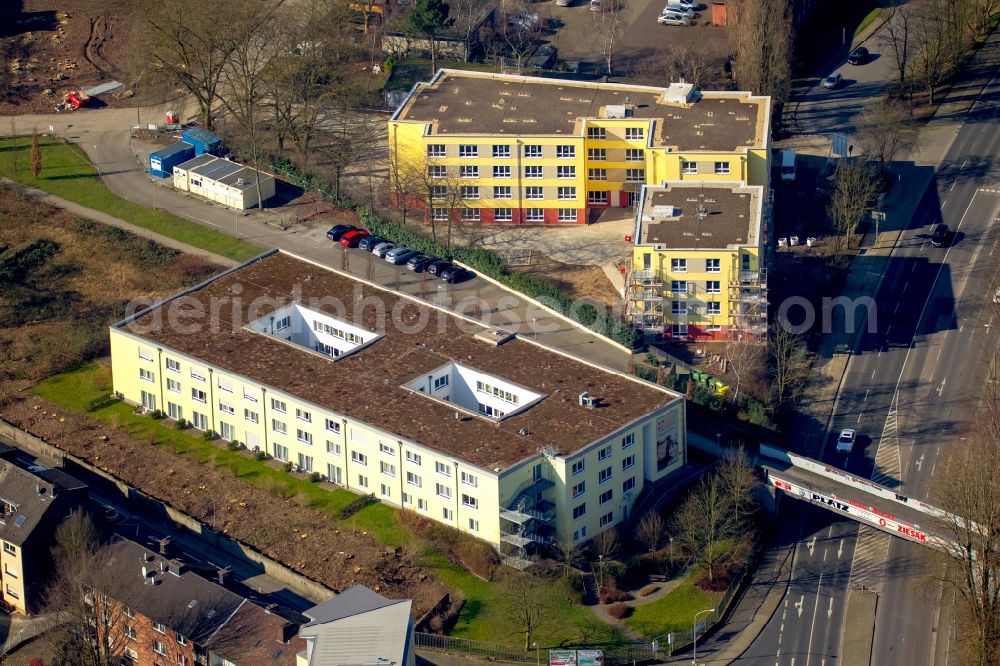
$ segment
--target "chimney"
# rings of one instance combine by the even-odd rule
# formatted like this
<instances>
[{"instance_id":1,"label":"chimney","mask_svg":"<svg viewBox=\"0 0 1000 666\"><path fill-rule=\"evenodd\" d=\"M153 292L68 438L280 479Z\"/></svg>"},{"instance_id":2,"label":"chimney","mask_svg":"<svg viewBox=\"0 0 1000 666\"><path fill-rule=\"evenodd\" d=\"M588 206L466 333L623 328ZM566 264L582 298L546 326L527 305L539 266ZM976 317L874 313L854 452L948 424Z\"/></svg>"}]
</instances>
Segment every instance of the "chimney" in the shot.
<instances>
[{"instance_id":1,"label":"chimney","mask_svg":"<svg viewBox=\"0 0 1000 666\"><path fill-rule=\"evenodd\" d=\"M168 561L168 571L174 575L179 576L184 573L187 569L185 563L181 560L175 558Z\"/></svg>"},{"instance_id":2,"label":"chimney","mask_svg":"<svg viewBox=\"0 0 1000 666\"><path fill-rule=\"evenodd\" d=\"M171 543L172 539L170 536L166 536L159 539L158 538L159 552L160 555L167 555L167 546Z\"/></svg>"},{"instance_id":3,"label":"chimney","mask_svg":"<svg viewBox=\"0 0 1000 666\"><path fill-rule=\"evenodd\" d=\"M219 585L224 585L225 583L226 576L232 572L231 567L226 566L221 568L217 572L217 577Z\"/></svg>"}]
</instances>

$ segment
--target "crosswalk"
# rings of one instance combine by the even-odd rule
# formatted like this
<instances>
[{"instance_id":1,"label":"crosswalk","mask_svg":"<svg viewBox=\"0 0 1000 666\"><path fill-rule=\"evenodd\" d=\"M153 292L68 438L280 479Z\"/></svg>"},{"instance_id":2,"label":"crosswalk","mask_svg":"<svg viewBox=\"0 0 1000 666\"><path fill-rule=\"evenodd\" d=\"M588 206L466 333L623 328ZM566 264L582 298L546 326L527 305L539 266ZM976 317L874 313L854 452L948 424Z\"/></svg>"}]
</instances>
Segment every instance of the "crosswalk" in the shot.
<instances>
[{"instance_id":1,"label":"crosswalk","mask_svg":"<svg viewBox=\"0 0 1000 666\"><path fill-rule=\"evenodd\" d=\"M850 580L850 587L856 589L864 589L880 591L885 579L885 570L892 536L870 526L860 525L855 547Z\"/></svg>"},{"instance_id":2,"label":"crosswalk","mask_svg":"<svg viewBox=\"0 0 1000 666\"><path fill-rule=\"evenodd\" d=\"M899 486L902 482L901 476L902 472L899 448L898 433L898 400L899 394L897 389L890 405L883 431L876 454L872 480L882 485L892 488Z\"/></svg>"}]
</instances>

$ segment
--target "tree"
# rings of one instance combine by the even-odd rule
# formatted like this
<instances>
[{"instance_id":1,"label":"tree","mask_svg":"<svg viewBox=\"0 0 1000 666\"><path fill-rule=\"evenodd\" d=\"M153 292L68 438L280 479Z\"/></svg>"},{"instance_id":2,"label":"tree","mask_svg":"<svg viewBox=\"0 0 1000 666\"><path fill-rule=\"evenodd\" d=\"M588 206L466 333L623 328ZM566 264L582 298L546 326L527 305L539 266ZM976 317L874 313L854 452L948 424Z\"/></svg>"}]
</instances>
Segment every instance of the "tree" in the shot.
<instances>
[{"instance_id":1,"label":"tree","mask_svg":"<svg viewBox=\"0 0 1000 666\"><path fill-rule=\"evenodd\" d=\"M725 348L726 370L736 378L733 394L733 403L739 406L739 398L743 382L753 376L760 376L762 369L762 359L761 345L752 336L742 333L737 333L727 340Z\"/></svg>"},{"instance_id":2,"label":"tree","mask_svg":"<svg viewBox=\"0 0 1000 666\"><path fill-rule=\"evenodd\" d=\"M417 0L407 20L407 29L410 34L426 38L430 44L432 67L432 76L436 71L437 46L436 37L440 32L453 25L454 19L450 18L450 8L448 3L443 0Z\"/></svg>"},{"instance_id":3,"label":"tree","mask_svg":"<svg viewBox=\"0 0 1000 666\"><path fill-rule=\"evenodd\" d=\"M836 242L839 253L844 254L850 249L852 241L860 224L877 199L879 184L879 175L861 160L840 160L835 177L835 186L827 208L829 218L837 235Z\"/></svg>"},{"instance_id":4,"label":"tree","mask_svg":"<svg viewBox=\"0 0 1000 666\"><path fill-rule=\"evenodd\" d=\"M592 30L592 35L603 57L607 76L613 76L613 59L618 52L626 29L631 21L631 9L625 0L606 0L606 11L590 12L590 22Z\"/></svg>"},{"instance_id":5,"label":"tree","mask_svg":"<svg viewBox=\"0 0 1000 666\"><path fill-rule=\"evenodd\" d=\"M39 136L37 130L33 130L32 135L32 140L30 152L30 170L34 179L37 180L40 174L42 167L42 160L40 148Z\"/></svg>"},{"instance_id":6,"label":"tree","mask_svg":"<svg viewBox=\"0 0 1000 666\"><path fill-rule=\"evenodd\" d=\"M913 47L911 43L910 32L910 11L897 7L891 7L889 15L884 25L884 32L880 39L883 49L888 51L891 55L896 68L898 81L901 87L905 90L910 55Z\"/></svg>"},{"instance_id":7,"label":"tree","mask_svg":"<svg viewBox=\"0 0 1000 666\"><path fill-rule=\"evenodd\" d=\"M684 81L692 84L697 88L703 88L712 83L716 75L715 66L703 52L671 44L657 50L644 61L642 69L644 74L662 84L679 81Z\"/></svg>"},{"instance_id":8,"label":"tree","mask_svg":"<svg viewBox=\"0 0 1000 666\"><path fill-rule=\"evenodd\" d=\"M643 517L638 526L636 534L639 540L651 553L654 552L662 540L665 532L665 525L663 520L657 511L651 510Z\"/></svg>"},{"instance_id":9,"label":"tree","mask_svg":"<svg viewBox=\"0 0 1000 666\"><path fill-rule=\"evenodd\" d=\"M559 559L563 566L563 576L566 576L573 567L575 563L580 556L580 548L570 535L565 535L554 544L554 553Z\"/></svg>"},{"instance_id":10,"label":"tree","mask_svg":"<svg viewBox=\"0 0 1000 666\"><path fill-rule=\"evenodd\" d=\"M926 0L914 8L911 29L914 45L913 67L917 78L927 93L929 104L934 105L935 89L951 75L964 49L963 35L960 31L961 27L955 25L955 6L950 0Z\"/></svg>"},{"instance_id":11,"label":"tree","mask_svg":"<svg viewBox=\"0 0 1000 666\"><path fill-rule=\"evenodd\" d=\"M596 551L603 559L611 559L616 555L621 545L617 528L612 527L599 533L593 540L593 544Z\"/></svg>"},{"instance_id":12,"label":"tree","mask_svg":"<svg viewBox=\"0 0 1000 666\"><path fill-rule=\"evenodd\" d=\"M524 651L530 650L535 635L553 611L543 585L529 575L521 572L511 572L504 578L503 585L504 599L501 608L501 615L512 629L512 634L522 634L524 638Z\"/></svg>"},{"instance_id":13,"label":"tree","mask_svg":"<svg viewBox=\"0 0 1000 666\"><path fill-rule=\"evenodd\" d=\"M482 21L483 10L482 5L478 0L450 0L450 13L454 20L454 27L463 40L466 47L465 52L465 62L469 61L473 43L476 42L476 33Z\"/></svg>"},{"instance_id":14,"label":"tree","mask_svg":"<svg viewBox=\"0 0 1000 666\"><path fill-rule=\"evenodd\" d=\"M903 103L884 96L866 106L859 121L859 141L869 157L878 161L881 173L885 174L889 164L893 161L899 153L913 144L913 134L909 119L909 111Z\"/></svg>"},{"instance_id":15,"label":"tree","mask_svg":"<svg viewBox=\"0 0 1000 666\"><path fill-rule=\"evenodd\" d=\"M779 317L770 328L768 338L769 362L773 396L777 405L782 406L798 399L801 395L809 369L809 361L804 340L800 334L795 333L789 321L785 318Z\"/></svg>"},{"instance_id":16,"label":"tree","mask_svg":"<svg viewBox=\"0 0 1000 666\"><path fill-rule=\"evenodd\" d=\"M495 30L493 37L500 40L502 44L502 50L514 58L518 72L523 68L528 57L534 50L547 24L547 20L525 0L507 0L500 5L495 23Z\"/></svg>"},{"instance_id":17,"label":"tree","mask_svg":"<svg viewBox=\"0 0 1000 666\"><path fill-rule=\"evenodd\" d=\"M782 104L789 96L792 42L791 3L786 0L733 0L727 4L728 19L727 26L730 50L734 57L734 77L740 88L758 95L767 95L772 97L776 104Z\"/></svg>"}]
</instances>

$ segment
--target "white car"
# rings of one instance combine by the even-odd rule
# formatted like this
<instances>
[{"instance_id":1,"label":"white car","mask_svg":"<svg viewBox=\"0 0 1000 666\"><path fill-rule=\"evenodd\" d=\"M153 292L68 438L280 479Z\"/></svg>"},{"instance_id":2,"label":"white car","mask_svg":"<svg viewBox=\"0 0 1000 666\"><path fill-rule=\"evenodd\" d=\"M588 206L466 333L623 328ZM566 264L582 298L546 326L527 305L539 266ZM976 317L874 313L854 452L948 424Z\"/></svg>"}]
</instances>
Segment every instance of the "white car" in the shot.
<instances>
[{"instance_id":1,"label":"white car","mask_svg":"<svg viewBox=\"0 0 1000 666\"><path fill-rule=\"evenodd\" d=\"M843 429L840 433L837 442L836 449L837 453L848 454L852 452L856 439L856 431L853 429Z\"/></svg>"},{"instance_id":2,"label":"white car","mask_svg":"<svg viewBox=\"0 0 1000 666\"><path fill-rule=\"evenodd\" d=\"M822 80L822 87L830 90L838 88L841 84L843 80L842 75L838 72L834 72Z\"/></svg>"},{"instance_id":3,"label":"white car","mask_svg":"<svg viewBox=\"0 0 1000 666\"><path fill-rule=\"evenodd\" d=\"M681 14L690 19L692 19L695 15L694 10L687 6L671 0L663 9L660 16L667 14L669 12Z\"/></svg>"},{"instance_id":4,"label":"white car","mask_svg":"<svg viewBox=\"0 0 1000 666\"><path fill-rule=\"evenodd\" d=\"M998 288L994 294L993 297L993 303L1000 304L1000 288Z\"/></svg>"},{"instance_id":5,"label":"white car","mask_svg":"<svg viewBox=\"0 0 1000 666\"><path fill-rule=\"evenodd\" d=\"M664 12L658 17L657 22L661 24L668 25L685 26L690 25L691 19L686 16L676 12Z\"/></svg>"}]
</instances>

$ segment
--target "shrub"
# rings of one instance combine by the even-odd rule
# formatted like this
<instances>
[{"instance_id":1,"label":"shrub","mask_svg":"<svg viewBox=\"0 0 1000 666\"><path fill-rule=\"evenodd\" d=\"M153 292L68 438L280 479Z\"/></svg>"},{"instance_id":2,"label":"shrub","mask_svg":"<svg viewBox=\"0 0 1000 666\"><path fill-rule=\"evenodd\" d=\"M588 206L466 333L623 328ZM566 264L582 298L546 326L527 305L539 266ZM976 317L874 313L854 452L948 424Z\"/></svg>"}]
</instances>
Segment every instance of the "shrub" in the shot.
<instances>
[{"instance_id":1,"label":"shrub","mask_svg":"<svg viewBox=\"0 0 1000 666\"><path fill-rule=\"evenodd\" d=\"M182 430L187 429L189 425L185 418L181 418L176 422L174 427L178 430Z\"/></svg>"},{"instance_id":2,"label":"shrub","mask_svg":"<svg viewBox=\"0 0 1000 666\"><path fill-rule=\"evenodd\" d=\"M309 476L309 481L312 483L317 483L323 480L323 476L317 472L312 472Z\"/></svg>"},{"instance_id":3,"label":"shrub","mask_svg":"<svg viewBox=\"0 0 1000 666\"><path fill-rule=\"evenodd\" d=\"M241 446L239 442L235 440L226 442L226 448L230 451L235 451L239 450Z\"/></svg>"},{"instance_id":4,"label":"shrub","mask_svg":"<svg viewBox=\"0 0 1000 666\"><path fill-rule=\"evenodd\" d=\"M353 500L338 511L338 519L343 520L349 518L365 507L376 502L376 501L372 495L363 495Z\"/></svg>"},{"instance_id":5,"label":"shrub","mask_svg":"<svg viewBox=\"0 0 1000 666\"><path fill-rule=\"evenodd\" d=\"M585 588L583 582L583 577L581 573L574 569L570 569L566 574L559 579L558 583L561 587L564 598L571 603L578 605L582 604L585 598Z\"/></svg>"},{"instance_id":6,"label":"shrub","mask_svg":"<svg viewBox=\"0 0 1000 666\"><path fill-rule=\"evenodd\" d=\"M622 603L615 603L607 609L608 614L614 619L621 620L630 615L632 611L632 607Z\"/></svg>"},{"instance_id":7,"label":"shrub","mask_svg":"<svg viewBox=\"0 0 1000 666\"><path fill-rule=\"evenodd\" d=\"M290 462L285 462L283 466L283 470L286 472L291 472L292 468L292 463Z\"/></svg>"},{"instance_id":8,"label":"shrub","mask_svg":"<svg viewBox=\"0 0 1000 666\"><path fill-rule=\"evenodd\" d=\"M624 591L609 587L602 587L599 595L599 599L602 604L608 604L626 601L633 599L633 595Z\"/></svg>"},{"instance_id":9,"label":"shrub","mask_svg":"<svg viewBox=\"0 0 1000 666\"><path fill-rule=\"evenodd\" d=\"M606 578L609 577L615 580L621 580L627 575L628 569L626 565L620 562L613 560L608 560L603 563L603 574Z\"/></svg>"},{"instance_id":10,"label":"shrub","mask_svg":"<svg viewBox=\"0 0 1000 666\"><path fill-rule=\"evenodd\" d=\"M161 420L165 418L165 413L157 409L152 411L150 416L155 420Z\"/></svg>"},{"instance_id":11,"label":"shrub","mask_svg":"<svg viewBox=\"0 0 1000 666\"><path fill-rule=\"evenodd\" d=\"M203 439L207 441L211 441L217 439L219 435L212 430L208 430L203 433Z\"/></svg>"},{"instance_id":12,"label":"shrub","mask_svg":"<svg viewBox=\"0 0 1000 666\"><path fill-rule=\"evenodd\" d=\"M645 586L639 590L639 596L644 597L648 596L654 593L659 590L659 586L654 584L650 584Z\"/></svg>"},{"instance_id":13,"label":"shrub","mask_svg":"<svg viewBox=\"0 0 1000 666\"><path fill-rule=\"evenodd\" d=\"M487 581L492 581L500 565L500 559L494 548L485 542L470 538L464 538L456 545L456 554L463 564L474 574Z\"/></svg>"},{"instance_id":14,"label":"shrub","mask_svg":"<svg viewBox=\"0 0 1000 666\"><path fill-rule=\"evenodd\" d=\"M255 460L260 461L266 461L269 456L265 451L257 451L254 455Z\"/></svg>"}]
</instances>

